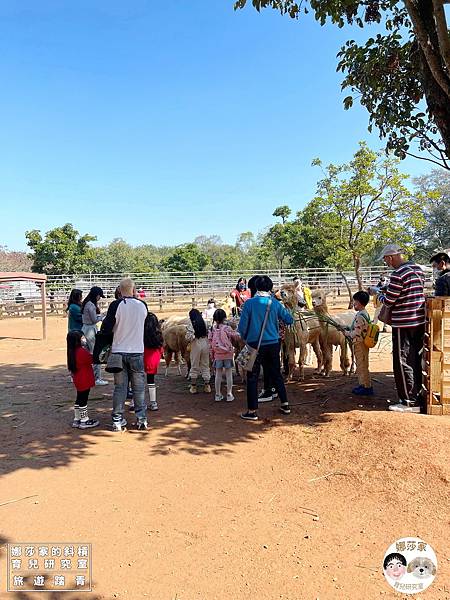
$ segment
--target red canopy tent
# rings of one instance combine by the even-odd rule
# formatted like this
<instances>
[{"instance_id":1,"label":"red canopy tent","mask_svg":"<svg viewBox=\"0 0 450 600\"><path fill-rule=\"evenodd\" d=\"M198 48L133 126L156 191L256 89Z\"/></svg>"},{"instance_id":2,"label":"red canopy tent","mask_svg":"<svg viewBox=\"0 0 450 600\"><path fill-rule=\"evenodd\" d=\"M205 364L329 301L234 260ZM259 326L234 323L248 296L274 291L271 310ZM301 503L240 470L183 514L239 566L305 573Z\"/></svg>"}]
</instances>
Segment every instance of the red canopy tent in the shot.
<instances>
[{"instance_id":1,"label":"red canopy tent","mask_svg":"<svg viewBox=\"0 0 450 600\"><path fill-rule=\"evenodd\" d=\"M44 341L46 338L46 326L47 324L46 319L47 315L46 298L46 286L47 276L44 274L21 272L0 272L0 283L14 282L19 281L32 281L40 285L42 305L42 334Z\"/></svg>"}]
</instances>

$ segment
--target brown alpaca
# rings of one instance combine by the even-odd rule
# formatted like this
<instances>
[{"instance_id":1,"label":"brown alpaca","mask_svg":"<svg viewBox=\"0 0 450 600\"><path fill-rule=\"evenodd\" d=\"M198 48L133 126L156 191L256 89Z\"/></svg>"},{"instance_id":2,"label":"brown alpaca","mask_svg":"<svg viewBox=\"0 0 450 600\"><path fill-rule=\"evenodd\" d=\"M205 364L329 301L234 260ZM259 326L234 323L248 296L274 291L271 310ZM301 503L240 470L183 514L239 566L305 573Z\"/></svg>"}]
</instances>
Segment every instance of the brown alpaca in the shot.
<instances>
[{"instance_id":1,"label":"brown alpaca","mask_svg":"<svg viewBox=\"0 0 450 600\"><path fill-rule=\"evenodd\" d=\"M190 350L189 345L185 338L187 329L186 324L181 323L179 324L162 326L164 356L166 364L165 372L165 376L167 376L169 367L173 356L177 365L179 375L181 375L181 359L184 359L187 364L188 370L188 374L190 369Z\"/></svg>"},{"instance_id":2,"label":"brown alpaca","mask_svg":"<svg viewBox=\"0 0 450 600\"><path fill-rule=\"evenodd\" d=\"M319 318L321 328L320 343L323 354L324 364L324 375L328 377L332 370L333 350L335 346L340 348L340 366L344 375L349 375L351 364L348 355L349 346L344 334L331 324L320 320L321 317L330 317L339 325L345 327L350 326L356 312L352 311L347 311L338 315L330 315L326 300L327 293L322 289L317 289L312 291L312 295L314 310Z\"/></svg>"},{"instance_id":3,"label":"brown alpaca","mask_svg":"<svg viewBox=\"0 0 450 600\"><path fill-rule=\"evenodd\" d=\"M321 373L323 366L323 355L320 343L321 328L319 320L315 317L305 314L298 306L297 297L295 293L295 286L292 284L283 284L279 291L279 296L286 307L292 314L294 319L294 326L286 327L284 339L284 350L288 357L289 370L288 373L288 381L291 380L296 369L295 356L296 348L300 348L298 366L299 379L304 380L304 366L307 353L307 344L311 344L316 355L318 366L317 372Z\"/></svg>"}]
</instances>

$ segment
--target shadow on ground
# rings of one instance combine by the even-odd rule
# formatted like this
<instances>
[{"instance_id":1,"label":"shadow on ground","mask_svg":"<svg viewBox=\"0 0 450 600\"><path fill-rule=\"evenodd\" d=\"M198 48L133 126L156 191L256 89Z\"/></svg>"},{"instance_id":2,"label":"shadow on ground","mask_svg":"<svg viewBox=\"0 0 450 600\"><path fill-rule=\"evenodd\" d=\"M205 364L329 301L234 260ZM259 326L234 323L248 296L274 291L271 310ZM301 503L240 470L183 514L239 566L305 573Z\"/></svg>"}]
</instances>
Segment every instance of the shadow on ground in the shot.
<instances>
[{"instance_id":1,"label":"shadow on ground","mask_svg":"<svg viewBox=\"0 0 450 600\"><path fill-rule=\"evenodd\" d=\"M98 453L97 442L100 437L116 435L133 436L134 440L149 444L149 454L168 454L175 451L187 452L195 455L232 453L234 445L251 441L272 427L302 425L317 426L333 419L333 414L357 410L386 410L388 400L395 398L393 376L389 373L377 373L373 376L376 396L368 398L355 397L350 392L356 381L354 376L346 377L334 372L328 379L315 375L313 369L306 369L305 382L295 382L288 385L288 394L292 408L291 416L283 416L279 414L277 401L263 404L259 411L260 420L255 423L241 420L238 415L246 406L245 386L237 378L235 389L236 400L231 403L216 403L209 394L189 395L187 379L176 374L176 369L171 367L169 377L157 376L159 412L148 412L150 432L138 432L133 429L134 414L126 411L129 428L125 434L113 434L110 430L111 397L113 386L93 388L89 402L90 414L100 419L100 427L84 431L71 429L72 409L75 392L64 366L48 369L34 363L19 365L0 365L0 425L2 440L0 455L0 475L24 468L38 469L63 467L74 461Z\"/></svg>"}]
</instances>

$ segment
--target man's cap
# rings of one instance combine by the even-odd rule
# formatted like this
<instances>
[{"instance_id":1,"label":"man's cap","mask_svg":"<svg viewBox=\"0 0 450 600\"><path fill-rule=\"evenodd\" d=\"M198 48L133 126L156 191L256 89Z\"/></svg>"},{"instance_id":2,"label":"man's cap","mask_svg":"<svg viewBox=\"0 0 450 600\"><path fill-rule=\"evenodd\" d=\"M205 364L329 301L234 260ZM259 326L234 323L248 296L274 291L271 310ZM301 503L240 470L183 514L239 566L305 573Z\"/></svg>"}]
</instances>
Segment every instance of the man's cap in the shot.
<instances>
[{"instance_id":1,"label":"man's cap","mask_svg":"<svg viewBox=\"0 0 450 600\"><path fill-rule=\"evenodd\" d=\"M392 256L404 253L404 249L400 246L397 244L387 244L383 249L379 256L379 260L381 260L386 256Z\"/></svg>"}]
</instances>

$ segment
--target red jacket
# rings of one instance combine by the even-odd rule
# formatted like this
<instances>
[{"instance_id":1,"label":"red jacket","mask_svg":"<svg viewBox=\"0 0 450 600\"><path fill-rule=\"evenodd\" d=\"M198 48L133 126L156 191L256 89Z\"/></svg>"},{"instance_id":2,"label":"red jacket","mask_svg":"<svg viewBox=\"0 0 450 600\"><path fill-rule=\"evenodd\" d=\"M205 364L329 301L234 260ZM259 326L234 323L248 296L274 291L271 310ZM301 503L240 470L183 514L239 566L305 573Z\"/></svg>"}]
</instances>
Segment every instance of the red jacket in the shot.
<instances>
[{"instance_id":1,"label":"red jacket","mask_svg":"<svg viewBox=\"0 0 450 600\"><path fill-rule=\"evenodd\" d=\"M75 349L76 372L72 374L74 384L77 391L84 391L95 386L95 380L92 366L93 362L93 357L85 348L81 347Z\"/></svg>"}]
</instances>

